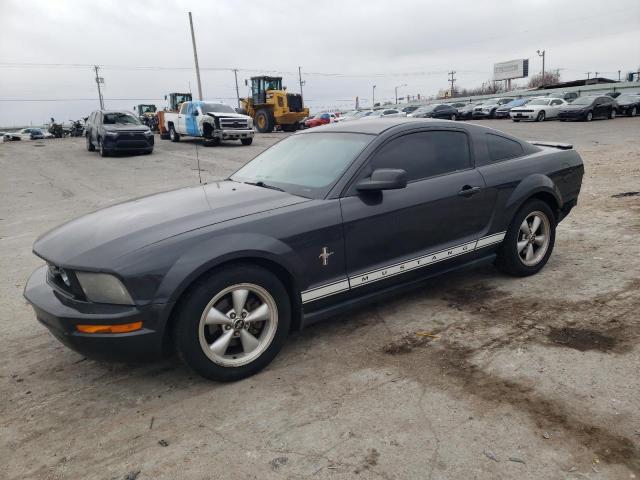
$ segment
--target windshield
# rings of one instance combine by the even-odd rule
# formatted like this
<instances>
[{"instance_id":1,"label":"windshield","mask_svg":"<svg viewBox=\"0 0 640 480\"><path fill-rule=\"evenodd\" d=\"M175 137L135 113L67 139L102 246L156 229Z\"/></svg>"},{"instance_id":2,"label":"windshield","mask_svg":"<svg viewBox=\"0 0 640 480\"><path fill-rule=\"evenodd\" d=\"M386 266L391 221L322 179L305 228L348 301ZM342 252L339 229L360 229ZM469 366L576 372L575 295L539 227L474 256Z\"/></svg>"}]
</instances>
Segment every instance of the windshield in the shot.
<instances>
[{"instance_id":1,"label":"windshield","mask_svg":"<svg viewBox=\"0 0 640 480\"><path fill-rule=\"evenodd\" d=\"M227 105L219 103L204 103L202 106L202 111L205 112L230 113L236 113L234 109Z\"/></svg>"},{"instance_id":2,"label":"windshield","mask_svg":"<svg viewBox=\"0 0 640 480\"><path fill-rule=\"evenodd\" d=\"M533 99L527 104L530 105L547 105L549 104L549 100L543 99Z\"/></svg>"},{"instance_id":3,"label":"windshield","mask_svg":"<svg viewBox=\"0 0 640 480\"><path fill-rule=\"evenodd\" d=\"M370 115L374 112L370 111L359 111L355 116L355 118L362 118Z\"/></svg>"},{"instance_id":4,"label":"windshield","mask_svg":"<svg viewBox=\"0 0 640 480\"><path fill-rule=\"evenodd\" d=\"M140 108L141 113L143 114L148 113L152 113L156 112L156 109L155 105L142 105Z\"/></svg>"},{"instance_id":5,"label":"windshield","mask_svg":"<svg viewBox=\"0 0 640 480\"><path fill-rule=\"evenodd\" d=\"M290 193L310 198L323 198L332 186L356 157L375 137L370 135L349 133L309 133L293 135L279 142L260 154L234 174L230 180L241 182L262 182L267 185L278 187Z\"/></svg>"},{"instance_id":6,"label":"windshield","mask_svg":"<svg viewBox=\"0 0 640 480\"><path fill-rule=\"evenodd\" d=\"M591 105L593 102L595 97L579 97L573 101L571 105Z\"/></svg>"},{"instance_id":7,"label":"windshield","mask_svg":"<svg viewBox=\"0 0 640 480\"><path fill-rule=\"evenodd\" d=\"M140 123L139 119L133 115L128 113L120 112L114 112L112 113L107 113L103 114L103 124L132 124L139 125Z\"/></svg>"},{"instance_id":8,"label":"windshield","mask_svg":"<svg viewBox=\"0 0 640 480\"><path fill-rule=\"evenodd\" d=\"M619 96L615 99L620 103L629 103L638 102L640 99L640 95L626 94L624 94Z\"/></svg>"},{"instance_id":9,"label":"windshield","mask_svg":"<svg viewBox=\"0 0 640 480\"><path fill-rule=\"evenodd\" d=\"M416 114L427 113L433 111L436 105L428 105L430 106L421 107L414 112L412 113Z\"/></svg>"}]
</instances>

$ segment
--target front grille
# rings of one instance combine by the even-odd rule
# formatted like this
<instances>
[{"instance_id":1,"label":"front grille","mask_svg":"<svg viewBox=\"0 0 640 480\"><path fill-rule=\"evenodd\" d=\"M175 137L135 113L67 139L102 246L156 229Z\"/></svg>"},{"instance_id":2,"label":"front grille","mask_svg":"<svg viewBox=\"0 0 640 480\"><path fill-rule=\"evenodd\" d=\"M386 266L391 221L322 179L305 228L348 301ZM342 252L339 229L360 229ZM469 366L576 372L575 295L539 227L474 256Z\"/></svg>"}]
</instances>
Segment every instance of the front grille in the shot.
<instances>
[{"instance_id":1,"label":"front grille","mask_svg":"<svg viewBox=\"0 0 640 480\"><path fill-rule=\"evenodd\" d=\"M292 112L302 112L303 110L302 98L301 95L297 94L287 94L287 101L289 109Z\"/></svg>"},{"instance_id":2,"label":"front grille","mask_svg":"<svg viewBox=\"0 0 640 480\"><path fill-rule=\"evenodd\" d=\"M225 130L230 129L248 129L248 124L247 120L243 118L225 117L218 117L219 124L220 128Z\"/></svg>"},{"instance_id":3,"label":"front grille","mask_svg":"<svg viewBox=\"0 0 640 480\"><path fill-rule=\"evenodd\" d=\"M517 110L514 112L519 113L524 113L524 112L528 113L532 113L534 111L530 109L523 109L521 110Z\"/></svg>"},{"instance_id":4,"label":"front grille","mask_svg":"<svg viewBox=\"0 0 640 480\"><path fill-rule=\"evenodd\" d=\"M137 148L145 148L149 146L145 138L142 140L118 139L116 143L116 147L120 149Z\"/></svg>"}]
</instances>

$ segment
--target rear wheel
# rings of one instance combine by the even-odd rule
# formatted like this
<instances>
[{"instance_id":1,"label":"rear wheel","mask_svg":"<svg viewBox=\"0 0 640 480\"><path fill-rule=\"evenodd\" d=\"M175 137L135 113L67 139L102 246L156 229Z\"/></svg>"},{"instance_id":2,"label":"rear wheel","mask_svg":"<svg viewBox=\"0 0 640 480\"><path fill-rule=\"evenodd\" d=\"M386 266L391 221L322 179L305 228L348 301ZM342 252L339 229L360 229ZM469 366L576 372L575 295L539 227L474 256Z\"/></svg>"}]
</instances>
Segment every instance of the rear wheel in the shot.
<instances>
[{"instance_id":1,"label":"rear wheel","mask_svg":"<svg viewBox=\"0 0 640 480\"><path fill-rule=\"evenodd\" d=\"M612 108L610 112L609 117L610 119L614 119L616 117L617 113L616 109L614 108Z\"/></svg>"},{"instance_id":2,"label":"rear wheel","mask_svg":"<svg viewBox=\"0 0 640 480\"><path fill-rule=\"evenodd\" d=\"M535 121L542 122L545 120L545 116L546 116L544 111L540 111L537 116Z\"/></svg>"},{"instance_id":3,"label":"rear wheel","mask_svg":"<svg viewBox=\"0 0 640 480\"><path fill-rule=\"evenodd\" d=\"M637 115L637 107L634 106L629 112L629 116L634 117Z\"/></svg>"},{"instance_id":4,"label":"rear wheel","mask_svg":"<svg viewBox=\"0 0 640 480\"><path fill-rule=\"evenodd\" d=\"M499 249L495 265L503 272L516 276L526 276L534 274L541 270L547 262L554 248L556 223L554 214L549 205L541 200L534 199L527 202L516 214L507 231L503 242Z\"/></svg>"},{"instance_id":5,"label":"rear wheel","mask_svg":"<svg viewBox=\"0 0 640 480\"><path fill-rule=\"evenodd\" d=\"M452 114L450 117L451 122L452 121L455 121L457 117L456 118L456 114Z\"/></svg>"},{"instance_id":6,"label":"rear wheel","mask_svg":"<svg viewBox=\"0 0 640 480\"><path fill-rule=\"evenodd\" d=\"M242 145L247 146L251 145L253 140L253 138L242 138L241 141Z\"/></svg>"},{"instance_id":7,"label":"rear wheel","mask_svg":"<svg viewBox=\"0 0 640 480\"><path fill-rule=\"evenodd\" d=\"M520 121L519 119L512 119L514 123L515 121L516 123Z\"/></svg>"},{"instance_id":8,"label":"rear wheel","mask_svg":"<svg viewBox=\"0 0 640 480\"><path fill-rule=\"evenodd\" d=\"M256 114L256 122L255 122L257 130L261 133L269 133L273 131L275 124L275 122L272 111L265 109L260 109Z\"/></svg>"},{"instance_id":9,"label":"rear wheel","mask_svg":"<svg viewBox=\"0 0 640 480\"><path fill-rule=\"evenodd\" d=\"M86 147L89 152L91 152L95 151L95 147L92 142L90 136L90 134L86 134Z\"/></svg>"},{"instance_id":10,"label":"rear wheel","mask_svg":"<svg viewBox=\"0 0 640 480\"><path fill-rule=\"evenodd\" d=\"M589 122L593 120L593 114L591 111L587 113L586 117L586 121L588 121Z\"/></svg>"},{"instance_id":11,"label":"rear wheel","mask_svg":"<svg viewBox=\"0 0 640 480\"><path fill-rule=\"evenodd\" d=\"M179 142L180 138L180 136L176 131L173 125L172 124L169 128L169 136L171 141L174 142Z\"/></svg>"},{"instance_id":12,"label":"rear wheel","mask_svg":"<svg viewBox=\"0 0 640 480\"><path fill-rule=\"evenodd\" d=\"M235 381L254 374L270 363L284 344L289 331L291 312L287 291L277 277L267 270L250 265L238 264L215 273L198 282L187 294L181 303L174 334L174 338L179 355L187 365L204 377L216 381Z\"/></svg>"}]
</instances>

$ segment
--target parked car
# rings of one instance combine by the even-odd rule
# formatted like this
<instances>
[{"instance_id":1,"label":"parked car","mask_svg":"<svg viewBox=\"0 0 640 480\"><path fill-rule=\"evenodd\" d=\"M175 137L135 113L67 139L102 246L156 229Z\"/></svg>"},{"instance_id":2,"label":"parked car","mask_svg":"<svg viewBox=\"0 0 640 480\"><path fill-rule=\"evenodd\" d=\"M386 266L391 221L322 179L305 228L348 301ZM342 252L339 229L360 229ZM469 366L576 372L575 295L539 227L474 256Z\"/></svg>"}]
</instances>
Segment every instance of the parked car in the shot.
<instances>
[{"instance_id":1,"label":"parked car","mask_svg":"<svg viewBox=\"0 0 640 480\"><path fill-rule=\"evenodd\" d=\"M561 121L574 120L579 120L590 121L595 118L615 118L617 113L618 105L612 97L605 95L599 96L585 96L579 97L569 104L560 109L558 117Z\"/></svg>"},{"instance_id":2,"label":"parked car","mask_svg":"<svg viewBox=\"0 0 640 480\"><path fill-rule=\"evenodd\" d=\"M458 112L458 119L463 120L467 120L472 119L472 115L474 110L477 106L482 105L482 102L478 103L479 102L475 102L473 103L469 103L462 107L457 108Z\"/></svg>"},{"instance_id":3,"label":"parked car","mask_svg":"<svg viewBox=\"0 0 640 480\"><path fill-rule=\"evenodd\" d=\"M255 134L253 119L248 115L237 113L233 107L218 102L200 101L186 101L181 103L178 112L164 112L162 119L163 124L161 130L169 132L169 137L172 142L178 142L182 136L202 138L205 146L219 145L222 141L233 140L239 140L241 144L247 146L251 145Z\"/></svg>"},{"instance_id":4,"label":"parked car","mask_svg":"<svg viewBox=\"0 0 640 480\"><path fill-rule=\"evenodd\" d=\"M334 113L330 113L324 112L325 113L320 113L314 116L305 122L305 126L308 128L316 127L322 125L334 122L338 119Z\"/></svg>"},{"instance_id":5,"label":"parked car","mask_svg":"<svg viewBox=\"0 0 640 480\"><path fill-rule=\"evenodd\" d=\"M383 109L375 110L372 114L368 115L373 118L373 117L382 118L406 117L407 115L406 113L392 108L381 108Z\"/></svg>"},{"instance_id":6,"label":"parked car","mask_svg":"<svg viewBox=\"0 0 640 480\"><path fill-rule=\"evenodd\" d=\"M358 120L364 118L372 116L374 114L374 110L361 110L359 113L354 116L354 120Z\"/></svg>"},{"instance_id":7,"label":"parked car","mask_svg":"<svg viewBox=\"0 0 640 480\"><path fill-rule=\"evenodd\" d=\"M446 104L434 104L422 107L421 107L412 113L407 116L418 118L434 118L443 119L456 120L458 114L458 110L450 105Z\"/></svg>"},{"instance_id":8,"label":"parked car","mask_svg":"<svg viewBox=\"0 0 640 480\"><path fill-rule=\"evenodd\" d=\"M337 117L336 117L334 121L338 122L347 121L353 120L359 112L359 110L352 110L344 113Z\"/></svg>"},{"instance_id":9,"label":"parked car","mask_svg":"<svg viewBox=\"0 0 640 480\"><path fill-rule=\"evenodd\" d=\"M531 99L522 99L515 99L497 108L495 114L495 118L509 118L509 113L513 107L520 107L527 104Z\"/></svg>"},{"instance_id":10,"label":"parked car","mask_svg":"<svg viewBox=\"0 0 640 480\"><path fill-rule=\"evenodd\" d=\"M501 106L505 104L510 102L513 98L493 98L485 101L481 104L475 107L472 113L472 118L476 119L485 118L494 118L496 110Z\"/></svg>"},{"instance_id":11,"label":"parked car","mask_svg":"<svg viewBox=\"0 0 640 480\"><path fill-rule=\"evenodd\" d=\"M45 138L44 133L41 128L25 128L15 132L10 132L11 140L30 140L43 139Z\"/></svg>"},{"instance_id":12,"label":"parked car","mask_svg":"<svg viewBox=\"0 0 640 480\"><path fill-rule=\"evenodd\" d=\"M420 108L419 106L415 105L412 105L404 107L401 109L400 110L408 115L410 114L419 108Z\"/></svg>"},{"instance_id":13,"label":"parked car","mask_svg":"<svg viewBox=\"0 0 640 480\"><path fill-rule=\"evenodd\" d=\"M88 118L85 128L86 149L93 152L97 149L101 156L105 157L112 153L120 151L133 152L140 152L149 154L153 151L154 143L154 134L147 126L142 124L135 114L125 111L115 111L99 110L93 112Z\"/></svg>"},{"instance_id":14,"label":"parked car","mask_svg":"<svg viewBox=\"0 0 640 480\"><path fill-rule=\"evenodd\" d=\"M521 278L541 271L554 249L556 226L577 203L584 170L580 156L569 144L531 143L480 125L396 118L331 124L294 134L270 147L225 180L145 197L103 209L65 224L38 238L32 251L47 263L32 273L23 292L39 320L63 343L89 357L139 361L162 354L163 348L173 345L182 359L203 377L219 381L233 381L252 375L271 362L291 332L351 308L447 271L494 262L501 271Z\"/></svg>"},{"instance_id":15,"label":"parked car","mask_svg":"<svg viewBox=\"0 0 640 480\"><path fill-rule=\"evenodd\" d=\"M618 105L619 108L617 113L621 115L636 116L640 111L640 94L628 94L624 93L616 97L615 101Z\"/></svg>"},{"instance_id":16,"label":"parked car","mask_svg":"<svg viewBox=\"0 0 640 480\"><path fill-rule=\"evenodd\" d=\"M522 120L528 120L541 122L547 119L557 118L560 110L561 109L569 105L564 99L545 97L540 97L538 98L534 98L522 106L512 108L509 114L514 122L518 122Z\"/></svg>"}]
</instances>

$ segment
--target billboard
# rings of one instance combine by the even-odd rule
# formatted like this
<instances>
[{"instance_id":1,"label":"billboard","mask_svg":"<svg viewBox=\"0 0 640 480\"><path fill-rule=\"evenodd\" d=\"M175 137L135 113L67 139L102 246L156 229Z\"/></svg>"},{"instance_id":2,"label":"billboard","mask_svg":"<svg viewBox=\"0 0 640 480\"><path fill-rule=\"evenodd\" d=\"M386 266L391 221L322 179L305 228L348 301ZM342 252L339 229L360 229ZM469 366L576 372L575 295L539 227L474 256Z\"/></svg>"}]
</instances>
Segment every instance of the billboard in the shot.
<instances>
[{"instance_id":1,"label":"billboard","mask_svg":"<svg viewBox=\"0 0 640 480\"><path fill-rule=\"evenodd\" d=\"M527 77L528 73L529 59L519 59L510 61L494 64L494 80L504 80Z\"/></svg>"}]
</instances>

